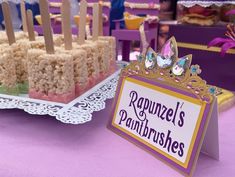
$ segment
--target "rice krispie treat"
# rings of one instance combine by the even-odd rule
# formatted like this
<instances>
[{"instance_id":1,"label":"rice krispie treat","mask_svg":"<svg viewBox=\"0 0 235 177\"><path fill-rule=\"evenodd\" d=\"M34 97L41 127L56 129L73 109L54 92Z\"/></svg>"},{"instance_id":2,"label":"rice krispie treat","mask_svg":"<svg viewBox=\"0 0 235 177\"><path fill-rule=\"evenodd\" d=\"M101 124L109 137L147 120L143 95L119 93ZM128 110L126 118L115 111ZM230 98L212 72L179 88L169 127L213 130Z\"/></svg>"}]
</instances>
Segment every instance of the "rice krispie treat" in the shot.
<instances>
[{"instance_id":1,"label":"rice krispie treat","mask_svg":"<svg viewBox=\"0 0 235 177\"><path fill-rule=\"evenodd\" d=\"M84 62L86 62L87 66L88 75L89 81L89 88L94 86L98 81L100 76L99 66L98 59L98 48L97 44L89 42L86 41L86 43L82 45L78 45L77 43L73 43L73 46L75 50L78 49L82 49L86 51L88 57L84 58Z\"/></svg>"},{"instance_id":2,"label":"rice krispie treat","mask_svg":"<svg viewBox=\"0 0 235 177\"><path fill-rule=\"evenodd\" d=\"M99 35L98 40L101 40L108 41L109 45L110 53L110 60L112 61L114 60L115 62L116 58L116 41L115 37L111 36L100 36Z\"/></svg>"},{"instance_id":3,"label":"rice krispie treat","mask_svg":"<svg viewBox=\"0 0 235 177\"><path fill-rule=\"evenodd\" d=\"M21 39L23 40L19 40L15 43L10 46L12 50L13 59L15 63L16 69L17 82L19 89L20 93L26 94L27 92L28 94L28 67L27 62L28 64L27 53L28 55L28 50L33 48L36 49L44 49L45 47L44 41L41 40L37 41L30 41L27 39Z\"/></svg>"},{"instance_id":4,"label":"rice krispie treat","mask_svg":"<svg viewBox=\"0 0 235 177\"><path fill-rule=\"evenodd\" d=\"M30 49L28 52L28 61L29 83L29 96L32 98L40 99L57 102L67 103L71 101L75 98L75 94L74 71L74 64L72 55L65 54L60 52L55 54L46 54L46 51L38 49Z\"/></svg>"},{"instance_id":5,"label":"rice krispie treat","mask_svg":"<svg viewBox=\"0 0 235 177\"><path fill-rule=\"evenodd\" d=\"M0 46L0 93L6 94L17 95L19 94L17 85L16 76L15 64L13 59L12 50L9 46L8 44L3 44L1 45Z\"/></svg>"},{"instance_id":6,"label":"rice krispie treat","mask_svg":"<svg viewBox=\"0 0 235 177\"><path fill-rule=\"evenodd\" d=\"M107 56L103 56L104 64L106 65L105 67L107 72L111 73L115 70L116 66L116 41L115 37L109 36L99 36L97 41L95 41L96 43L98 42L100 48L99 49L99 57L102 57L102 55L106 55ZM89 40L90 42L94 42L92 40L92 37L90 37ZM108 49L105 48L105 46L107 46L106 42L107 44L108 42ZM103 72L106 74L108 73Z\"/></svg>"},{"instance_id":7,"label":"rice krispie treat","mask_svg":"<svg viewBox=\"0 0 235 177\"><path fill-rule=\"evenodd\" d=\"M99 35L98 40L101 40L108 41L109 45L109 58L110 70L112 73L114 69L115 71L117 53L116 48L116 41L115 37L111 36L100 36Z\"/></svg>"},{"instance_id":8,"label":"rice krispie treat","mask_svg":"<svg viewBox=\"0 0 235 177\"><path fill-rule=\"evenodd\" d=\"M98 59L99 69L102 79L103 78L105 74L109 71L109 55L110 57L109 43L107 41L101 40L94 41L90 40L89 40L86 42L92 44L92 43L97 45L98 51L97 55Z\"/></svg>"},{"instance_id":9,"label":"rice krispie treat","mask_svg":"<svg viewBox=\"0 0 235 177\"><path fill-rule=\"evenodd\" d=\"M18 42L14 43L10 46L12 53L12 59L14 60L15 66L16 77L16 81L18 85L20 93L27 93L28 91L28 76L27 59L27 55L28 49L33 48L40 48L44 45L43 42L33 41L28 41L27 37L28 35L28 34L21 31L15 33L17 41ZM6 33L5 36L7 39ZM2 32L0 33L4 33L6 32Z\"/></svg>"},{"instance_id":10,"label":"rice krispie treat","mask_svg":"<svg viewBox=\"0 0 235 177\"><path fill-rule=\"evenodd\" d=\"M72 55L73 59L74 67L74 76L75 88L75 92L77 97L84 93L88 88L89 84L88 74L87 63L86 64L87 53L85 50L81 49L66 50L63 48L61 48L57 50L58 52L65 53L71 55Z\"/></svg>"}]
</instances>

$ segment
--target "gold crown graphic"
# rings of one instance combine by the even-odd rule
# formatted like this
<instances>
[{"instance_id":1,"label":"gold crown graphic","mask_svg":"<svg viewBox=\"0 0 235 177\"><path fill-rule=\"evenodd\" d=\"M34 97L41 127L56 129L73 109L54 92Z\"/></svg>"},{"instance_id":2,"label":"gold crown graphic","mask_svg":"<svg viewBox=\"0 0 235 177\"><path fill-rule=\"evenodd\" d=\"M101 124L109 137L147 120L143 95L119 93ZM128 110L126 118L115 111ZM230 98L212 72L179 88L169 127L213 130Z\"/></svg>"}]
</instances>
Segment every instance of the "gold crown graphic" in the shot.
<instances>
[{"instance_id":1,"label":"gold crown graphic","mask_svg":"<svg viewBox=\"0 0 235 177\"><path fill-rule=\"evenodd\" d=\"M148 79L157 81L161 81L173 86L187 91L194 94L199 99L208 103L211 103L214 97L221 92L221 89L214 86L208 85L205 80L198 76L201 72L200 65L191 65L192 55L188 55L180 58L178 56L178 50L177 43L174 37L171 37L165 44L159 53L156 53L153 49L149 47L145 53L137 56L137 61L133 61L126 67L122 70L121 77L126 77L135 75L143 77Z\"/></svg>"}]
</instances>

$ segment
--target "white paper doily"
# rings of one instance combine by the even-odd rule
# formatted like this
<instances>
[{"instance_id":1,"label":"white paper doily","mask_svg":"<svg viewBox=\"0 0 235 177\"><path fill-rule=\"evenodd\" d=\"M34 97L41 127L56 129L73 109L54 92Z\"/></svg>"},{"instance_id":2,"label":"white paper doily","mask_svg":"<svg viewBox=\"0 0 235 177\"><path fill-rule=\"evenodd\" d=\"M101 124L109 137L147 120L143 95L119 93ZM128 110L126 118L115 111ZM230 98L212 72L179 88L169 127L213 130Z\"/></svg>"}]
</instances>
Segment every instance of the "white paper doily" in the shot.
<instances>
[{"instance_id":1,"label":"white paper doily","mask_svg":"<svg viewBox=\"0 0 235 177\"><path fill-rule=\"evenodd\" d=\"M211 0L212 1L198 0L180 0L176 3L179 4L180 4L186 7L191 7L195 5L199 5L203 7L208 7L213 5L220 6L224 5L225 4L235 4L235 1L233 0L226 0L222 1L224 0L218 1L219 0L215 1Z\"/></svg>"},{"instance_id":2,"label":"white paper doily","mask_svg":"<svg viewBox=\"0 0 235 177\"><path fill-rule=\"evenodd\" d=\"M114 97L121 69L119 70L107 78L85 93L68 104L64 104L60 103L41 100L29 98L28 95L13 96L11 95L0 94L0 109L20 109L30 114L37 115L49 115L54 117L58 120L64 123L73 124L82 124L92 120L92 116L93 112L101 110L105 108L105 101ZM125 62L118 63L120 68L126 67L127 63Z\"/></svg>"},{"instance_id":3,"label":"white paper doily","mask_svg":"<svg viewBox=\"0 0 235 177\"><path fill-rule=\"evenodd\" d=\"M39 115L45 115L56 116L58 111L62 108L63 108L64 104L52 102L49 102L41 100L31 99L24 95L16 96L7 95L3 94L0 94L0 109L20 109L30 114Z\"/></svg>"},{"instance_id":4,"label":"white paper doily","mask_svg":"<svg viewBox=\"0 0 235 177\"><path fill-rule=\"evenodd\" d=\"M114 97L119 77L120 70L110 77L105 80L96 86L80 97L79 97L59 110L56 119L64 123L75 124L82 124L91 121L93 112L103 110L105 107L105 101Z\"/></svg>"}]
</instances>

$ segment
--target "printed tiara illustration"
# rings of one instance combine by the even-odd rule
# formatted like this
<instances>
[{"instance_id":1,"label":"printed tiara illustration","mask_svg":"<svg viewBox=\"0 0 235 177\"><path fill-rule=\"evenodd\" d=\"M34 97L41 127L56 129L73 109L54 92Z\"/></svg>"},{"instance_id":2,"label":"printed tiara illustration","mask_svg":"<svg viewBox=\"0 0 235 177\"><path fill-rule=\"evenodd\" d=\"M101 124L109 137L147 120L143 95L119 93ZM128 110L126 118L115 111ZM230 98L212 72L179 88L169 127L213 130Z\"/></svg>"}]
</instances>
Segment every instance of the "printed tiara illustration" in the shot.
<instances>
[{"instance_id":1,"label":"printed tiara illustration","mask_svg":"<svg viewBox=\"0 0 235 177\"><path fill-rule=\"evenodd\" d=\"M200 65L191 65L192 59L192 55L187 55L183 57L178 58L178 50L177 43L174 37L171 37L165 44L159 53L156 53L153 49L149 47L146 51L146 53L141 55L137 56L137 61L134 61L128 66L122 70L122 77L126 77L134 75L141 76L149 79L154 80L162 81L174 86L188 91L192 93L196 96L203 101L210 103L213 99L213 97L221 92L221 89L214 86L207 85L206 81L202 79L202 78L198 76L201 72Z\"/></svg>"}]
</instances>

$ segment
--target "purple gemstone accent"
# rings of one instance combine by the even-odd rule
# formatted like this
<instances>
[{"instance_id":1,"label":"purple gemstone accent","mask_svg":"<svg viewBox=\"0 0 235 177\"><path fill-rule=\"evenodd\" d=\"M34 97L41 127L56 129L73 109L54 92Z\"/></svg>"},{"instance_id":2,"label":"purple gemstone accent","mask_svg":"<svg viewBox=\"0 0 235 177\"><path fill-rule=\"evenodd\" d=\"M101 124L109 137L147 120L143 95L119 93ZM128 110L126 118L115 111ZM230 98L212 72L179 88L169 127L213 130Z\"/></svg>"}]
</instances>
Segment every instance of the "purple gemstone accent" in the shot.
<instances>
[{"instance_id":1,"label":"purple gemstone accent","mask_svg":"<svg viewBox=\"0 0 235 177\"><path fill-rule=\"evenodd\" d=\"M174 54L174 52L172 48L172 41L170 40L168 40L163 47L160 53L162 57L163 56L166 58L171 58Z\"/></svg>"}]
</instances>

